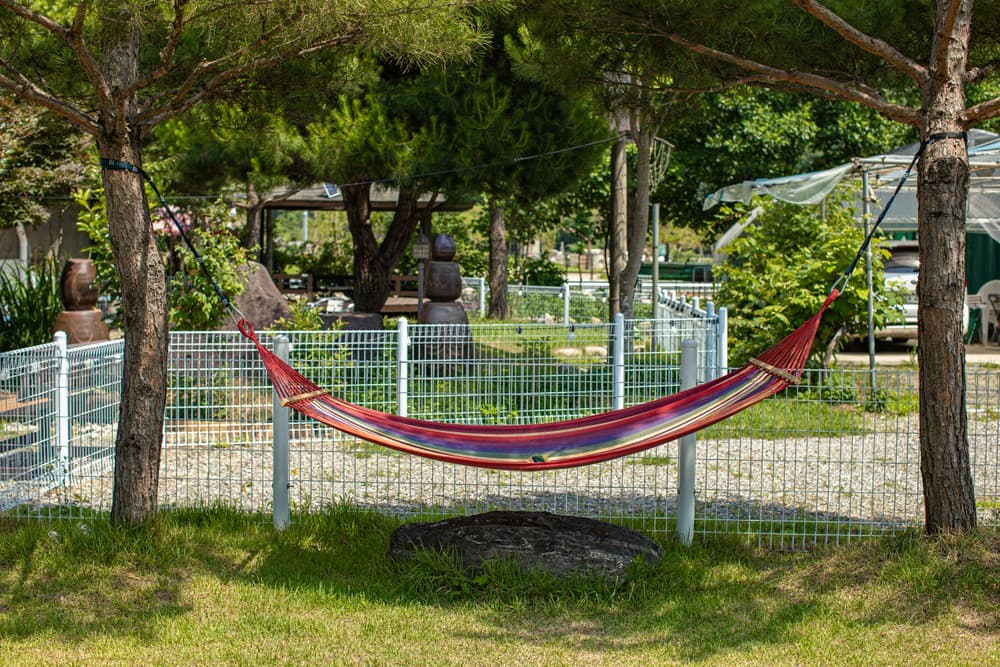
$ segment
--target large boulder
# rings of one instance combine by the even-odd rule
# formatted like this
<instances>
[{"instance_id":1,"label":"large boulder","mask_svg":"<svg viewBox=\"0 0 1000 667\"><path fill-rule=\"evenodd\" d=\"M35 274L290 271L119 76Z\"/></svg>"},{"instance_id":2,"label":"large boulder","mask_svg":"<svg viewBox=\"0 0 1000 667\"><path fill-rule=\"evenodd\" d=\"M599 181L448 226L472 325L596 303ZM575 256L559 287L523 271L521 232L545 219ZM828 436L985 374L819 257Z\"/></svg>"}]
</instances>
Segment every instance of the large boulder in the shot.
<instances>
[{"instance_id":1,"label":"large boulder","mask_svg":"<svg viewBox=\"0 0 1000 667\"><path fill-rule=\"evenodd\" d=\"M287 302L273 281L266 267L258 262L249 262L239 269L245 288L241 295L233 299L234 304L256 330L266 330L278 319L289 316L291 311ZM224 316L220 322L220 330L232 330L236 328L230 317Z\"/></svg>"},{"instance_id":2,"label":"large boulder","mask_svg":"<svg viewBox=\"0 0 1000 667\"><path fill-rule=\"evenodd\" d=\"M555 576L582 574L618 578L623 576L631 564L640 557L647 562L658 562L664 553L662 547L652 540L635 531L595 520L542 512L514 511L497 511L472 516L455 518L433 523L411 523L397 528L390 537L390 556L401 561L411 559L417 550L423 549L454 553L469 574L480 572L485 561L502 559L513 560L526 569L538 568Z\"/></svg>"}]
</instances>

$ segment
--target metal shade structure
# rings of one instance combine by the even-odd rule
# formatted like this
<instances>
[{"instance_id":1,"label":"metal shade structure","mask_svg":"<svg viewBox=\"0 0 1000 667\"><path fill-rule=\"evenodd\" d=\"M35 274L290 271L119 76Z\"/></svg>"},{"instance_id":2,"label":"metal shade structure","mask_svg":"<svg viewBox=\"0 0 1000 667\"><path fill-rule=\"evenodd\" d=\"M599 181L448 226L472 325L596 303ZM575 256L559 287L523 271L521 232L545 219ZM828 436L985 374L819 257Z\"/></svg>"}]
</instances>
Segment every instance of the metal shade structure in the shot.
<instances>
[{"instance_id":1,"label":"metal shade structure","mask_svg":"<svg viewBox=\"0 0 1000 667\"><path fill-rule=\"evenodd\" d=\"M793 204L819 204L841 181L849 177L860 178L864 183L863 192L867 192L873 218L877 218L894 191L919 146L913 143L880 155L858 158L829 169L773 178L754 179L724 187L706 196L702 209L707 210L724 201L750 203L753 194L765 195ZM974 129L968 132L968 149L970 173L968 208L966 223L968 231L985 232L1000 244L1000 134ZM910 178L903 187L880 226L885 231L915 231L917 224L916 178Z\"/></svg>"}]
</instances>

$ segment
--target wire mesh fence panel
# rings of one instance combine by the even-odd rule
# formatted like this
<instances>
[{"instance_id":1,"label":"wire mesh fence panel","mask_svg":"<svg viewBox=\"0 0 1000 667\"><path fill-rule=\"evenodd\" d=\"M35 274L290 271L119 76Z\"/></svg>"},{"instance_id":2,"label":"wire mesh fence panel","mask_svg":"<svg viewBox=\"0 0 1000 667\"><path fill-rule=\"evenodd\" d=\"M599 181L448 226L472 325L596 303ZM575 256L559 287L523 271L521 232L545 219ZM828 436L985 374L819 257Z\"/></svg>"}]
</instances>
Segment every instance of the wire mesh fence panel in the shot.
<instances>
[{"instance_id":1,"label":"wire mesh fence panel","mask_svg":"<svg viewBox=\"0 0 1000 667\"><path fill-rule=\"evenodd\" d=\"M55 437L55 405L57 376L60 364L58 347L54 343L0 354L0 511L13 509L16 515L31 513L33 509L23 504L33 501L50 489L62 483L63 467Z\"/></svg>"},{"instance_id":2,"label":"wire mesh fence panel","mask_svg":"<svg viewBox=\"0 0 1000 667\"><path fill-rule=\"evenodd\" d=\"M68 366L66 432L67 441L64 445L68 473L64 481L48 495L48 503L38 510L46 515L67 518L88 516L110 509L111 501L110 488L114 464L114 448L121 399L120 392L124 355L124 344L122 340L70 347L67 351Z\"/></svg>"},{"instance_id":3,"label":"wire mesh fence panel","mask_svg":"<svg viewBox=\"0 0 1000 667\"><path fill-rule=\"evenodd\" d=\"M768 547L789 548L864 538L923 522L916 369L892 368L877 370L808 370L802 383L697 434L696 534L737 533ZM337 397L378 410L431 420L487 424L529 424L573 418L612 410L618 395L629 406L677 391L680 342L689 337L699 342L699 382L718 374L709 355L713 333L709 319L671 317L657 322L638 320L624 324L622 386L616 387L614 326L606 324L541 324L412 325L402 330L288 332L290 364ZM290 422L289 484L292 508L309 511L344 501L409 518L502 509L531 509L637 523L664 531L674 522L678 484L677 444L671 442L625 458L585 467L537 472L500 471L432 461L372 445L293 413ZM267 511L272 503L274 398L264 369L253 346L235 332L175 332L171 338L159 499L162 506L228 505L248 511ZM0 395L19 411L5 411L0 454L0 495L14 516L72 517L110 510L113 454L123 348L116 342L68 350L67 444L58 442L58 358L49 345L0 356ZM968 371L969 452L981 524L1000 525L1000 372L975 366ZM274 346L276 332L260 332L264 346Z\"/></svg>"},{"instance_id":4,"label":"wire mesh fence panel","mask_svg":"<svg viewBox=\"0 0 1000 667\"><path fill-rule=\"evenodd\" d=\"M159 501L162 506L201 506L221 504L249 511L269 508L271 501L272 390L253 346L236 332L173 332L170 341L167 406L160 472ZM268 345L271 341L270 332L263 332L260 337Z\"/></svg>"},{"instance_id":5,"label":"wire mesh fence panel","mask_svg":"<svg viewBox=\"0 0 1000 667\"><path fill-rule=\"evenodd\" d=\"M301 511L315 510L366 496L367 489L379 487L385 476L383 471L393 459L402 456L394 451L366 443L293 412L290 417L289 476L291 507ZM372 331L345 331L299 332L291 336L290 363L313 382L339 398L380 411L394 413L398 411L397 330L376 330ZM390 502L393 494L388 490L379 492L383 501Z\"/></svg>"},{"instance_id":6,"label":"wire mesh fence panel","mask_svg":"<svg viewBox=\"0 0 1000 667\"><path fill-rule=\"evenodd\" d=\"M1000 371L977 370L968 374L966 399L969 421L970 464L976 493L977 517L981 525L1000 527Z\"/></svg>"}]
</instances>

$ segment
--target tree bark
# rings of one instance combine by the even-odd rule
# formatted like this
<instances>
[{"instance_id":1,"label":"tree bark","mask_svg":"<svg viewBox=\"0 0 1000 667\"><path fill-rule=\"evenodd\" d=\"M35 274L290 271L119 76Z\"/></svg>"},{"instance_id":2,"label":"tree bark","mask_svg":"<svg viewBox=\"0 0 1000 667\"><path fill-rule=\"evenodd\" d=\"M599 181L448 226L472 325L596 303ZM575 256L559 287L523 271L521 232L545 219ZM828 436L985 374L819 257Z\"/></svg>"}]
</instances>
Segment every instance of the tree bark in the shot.
<instances>
[{"instance_id":1,"label":"tree bark","mask_svg":"<svg viewBox=\"0 0 1000 667\"><path fill-rule=\"evenodd\" d=\"M341 190L353 243L355 311L378 314L391 292L391 273L405 252L420 220L416 206L416 196L411 190L401 189L393 219L381 244L377 240L371 223L370 185L344 186Z\"/></svg>"},{"instance_id":2,"label":"tree bark","mask_svg":"<svg viewBox=\"0 0 1000 667\"><path fill-rule=\"evenodd\" d=\"M628 255L621 279L621 311L627 320L634 318L636 284L641 267L649 226L650 172L650 154L655 131L641 123L633 123L633 135L637 150L637 166L635 198L629 214L627 230L627 243Z\"/></svg>"},{"instance_id":3,"label":"tree bark","mask_svg":"<svg viewBox=\"0 0 1000 667\"><path fill-rule=\"evenodd\" d=\"M961 138L940 138L939 133L957 133L963 130L960 119L966 103L963 80L966 64L971 16L967 8L960 11L952 32L935 38L935 53L943 53L935 76L931 76L923 95L926 114L924 140L930 138L920 162L918 176L918 236L920 251L920 270L918 282L918 339L921 469L925 506L925 525L928 533L972 530L976 524L976 509L969 457L967 416L965 400L966 382L965 351L962 330L965 284L965 224L969 182L968 150Z\"/></svg>"},{"instance_id":4,"label":"tree bark","mask_svg":"<svg viewBox=\"0 0 1000 667\"><path fill-rule=\"evenodd\" d=\"M115 466L111 520L117 524L137 524L149 521L157 512L157 494L167 382L168 325L165 272L152 225L142 177L135 172L106 169L101 172L107 205L110 241L120 283L124 324L126 330L120 412L115 448ZM140 167L143 136L134 119L137 113L135 95L114 94L102 99L99 115L98 149L101 156ZM124 20L104 32L102 75L114 91L124 90L138 78L139 29L134 21Z\"/></svg>"},{"instance_id":5,"label":"tree bark","mask_svg":"<svg viewBox=\"0 0 1000 667\"><path fill-rule=\"evenodd\" d=\"M611 163L612 193L611 197L609 233L609 261L608 265L609 289L609 321L613 321L615 317L621 310L622 279L626 265L628 209L626 146L625 136L621 136L612 146Z\"/></svg>"},{"instance_id":6,"label":"tree bark","mask_svg":"<svg viewBox=\"0 0 1000 667\"><path fill-rule=\"evenodd\" d=\"M164 268L151 224L142 179L134 173L104 170L103 180L108 206L110 238L120 281L124 323L126 330L120 412L115 449L115 468L111 520L118 524L136 524L150 520L157 512L157 495L167 380L168 325ZM141 162L137 147L130 145L98 145L102 155L139 166Z\"/></svg>"},{"instance_id":7,"label":"tree bark","mask_svg":"<svg viewBox=\"0 0 1000 667\"><path fill-rule=\"evenodd\" d=\"M489 296L488 317L492 319L506 319L509 315L507 262L508 251L504 215L504 206L498 202L494 197L489 200L489 266L488 270Z\"/></svg>"},{"instance_id":8,"label":"tree bark","mask_svg":"<svg viewBox=\"0 0 1000 667\"><path fill-rule=\"evenodd\" d=\"M243 237L244 247L251 249L256 248L257 261L263 262L265 253L262 242L263 222L263 201L252 182L247 182L246 189L247 199L245 213L245 225Z\"/></svg>"}]
</instances>

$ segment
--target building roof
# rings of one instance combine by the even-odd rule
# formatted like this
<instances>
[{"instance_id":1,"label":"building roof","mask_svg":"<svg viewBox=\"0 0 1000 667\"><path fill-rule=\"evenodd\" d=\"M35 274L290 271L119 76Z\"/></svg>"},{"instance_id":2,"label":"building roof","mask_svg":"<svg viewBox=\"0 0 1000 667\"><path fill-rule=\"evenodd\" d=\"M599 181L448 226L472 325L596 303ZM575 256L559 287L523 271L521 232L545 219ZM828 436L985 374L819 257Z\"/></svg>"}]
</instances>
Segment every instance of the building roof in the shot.
<instances>
[{"instance_id":1,"label":"building roof","mask_svg":"<svg viewBox=\"0 0 1000 667\"><path fill-rule=\"evenodd\" d=\"M328 183L320 183L296 189L287 188L272 190L268 195L268 202L263 208L270 209L323 210L344 210L344 204L341 192L337 185ZM450 202L440 193L432 194L420 195L417 202L417 208L443 212L468 210L475 204L470 201ZM376 184L371 189L370 205L372 210L379 211L395 210L398 198L398 188Z\"/></svg>"}]
</instances>

